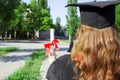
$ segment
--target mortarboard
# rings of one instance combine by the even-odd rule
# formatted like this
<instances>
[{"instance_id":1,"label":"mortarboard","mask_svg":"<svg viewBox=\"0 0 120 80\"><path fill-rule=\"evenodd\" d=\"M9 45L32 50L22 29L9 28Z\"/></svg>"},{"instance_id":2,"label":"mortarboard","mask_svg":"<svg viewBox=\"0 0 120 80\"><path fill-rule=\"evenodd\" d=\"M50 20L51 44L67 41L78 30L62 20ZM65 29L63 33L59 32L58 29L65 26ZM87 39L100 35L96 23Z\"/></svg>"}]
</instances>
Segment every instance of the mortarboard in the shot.
<instances>
[{"instance_id":1,"label":"mortarboard","mask_svg":"<svg viewBox=\"0 0 120 80\"><path fill-rule=\"evenodd\" d=\"M101 1L97 2L93 2L79 3L73 4L69 4L65 7L72 6L79 7L81 15L81 24L83 24L89 26L94 27L99 29L107 27L111 25L115 24L115 6L120 3L120 1Z\"/></svg>"}]
</instances>

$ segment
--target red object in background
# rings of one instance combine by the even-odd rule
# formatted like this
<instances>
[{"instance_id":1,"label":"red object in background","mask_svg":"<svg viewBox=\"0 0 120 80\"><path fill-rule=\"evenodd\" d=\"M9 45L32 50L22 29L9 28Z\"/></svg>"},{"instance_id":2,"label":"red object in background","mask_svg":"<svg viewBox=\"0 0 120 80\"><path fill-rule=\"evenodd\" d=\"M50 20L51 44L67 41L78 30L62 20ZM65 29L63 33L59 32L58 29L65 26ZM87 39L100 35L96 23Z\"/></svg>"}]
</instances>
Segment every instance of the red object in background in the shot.
<instances>
[{"instance_id":1,"label":"red object in background","mask_svg":"<svg viewBox=\"0 0 120 80\"><path fill-rule=\"evenodd\" d=\"M59 43L58 39L55 39L51 42L54 44Z\"/></svg>"},{"instance_id":2,"label":"red object in background","mask_svg":"<svg viewBox=\"0 0 120 80\"><path fill-rule=\"evenodd\" d=\"M45 56L47 56L51 54L50 49L51 48L46 48L46 52Z\"/></svg>"},{"instance_id":3,"label":"red object in background","mask_svg":"<svg viewBox=\"0 0 120 80\"><path fill-rule=\"evenodd\" d=\"M51 43L46 43L48 44L44 44L45 50L46 48L46 52L45 56L47 56L51 54L50 50L51 46Z\"/></svg>"},{"instance_id":4,"label":"red object in background","mask_svg":"<svg viewBox=\"0 0 120 80\"><path fill-rule=\"evenodd\" d=\"M55 39L50 43L48 43L44 44L44 46L46 49L46 54L45 55L47 56L51 54L50 50L51 46L54 46L57 52L58 50L59 52L59 48L57 44L59 41L56 39Z\"/></svg>"},{"instance_id":5,"label":"red object in background","mask_svg":"<svg viewBox=\"0 0 120 80\"><path fill-rule=\"evenodd\" d=\"M46 43L48 44L44 44L45 49L46 48L50 48L51 47L51 43Z\"/></svg>"},{"instance_id":6,"label":"red object in background","mask_svg":"<svg viewBox=\"0 0 120 80\"><path fill-rule=\"evenodd\" d=\"M54 45L57 52L58 50L59 52L59 48L57 44L58 43L59 43L58 39L54 39L52 42L52 45Z\"/></svg>"},{"instance_id":7,"label":"red object in background","mask_svg":"<svg viewBox=\"0 0 120 80\"><path fill-rule=\"evenodd\" d=\"M59 48L57 44L55 44L55 47L56 51L59 51Z\"/></svg>"}]
</instances>

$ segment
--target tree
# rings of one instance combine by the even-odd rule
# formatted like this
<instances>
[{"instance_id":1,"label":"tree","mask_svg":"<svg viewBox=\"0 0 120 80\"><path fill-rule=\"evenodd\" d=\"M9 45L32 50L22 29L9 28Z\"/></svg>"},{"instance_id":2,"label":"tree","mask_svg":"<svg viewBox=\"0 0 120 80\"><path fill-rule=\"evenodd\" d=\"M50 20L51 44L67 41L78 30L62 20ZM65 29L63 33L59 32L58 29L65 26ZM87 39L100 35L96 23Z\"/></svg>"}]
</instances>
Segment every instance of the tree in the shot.
<instances>
[{"instance_id":1,"label":"tree","mask_svg":"<svg viewBox=\"0 0 120 80\"><path fill-rule=\"evenodd\" d=\"M74 37L79 24L79 18L77 14L77 8L75 7L67 7L67 16L66 17L67 21L67 25L66 23L67 29L66 28L67 34L71 36L71 38L70 41L71 39L70 46L68 52L71 50L71 46L73 45L73 37ZM77 0L68 0L67 3L67 4L76 3L77 3Z\"/></svg>"},{"instance_id":2,"label":"tree","mask_svg":"<svg viewBox=\"0 0 120 80\"><path fill-rule=\"evenodd\" d=\"M46 9L41 9L41 24L39 30L42 31L49 30L52 26L52 21L49 11Z\"/></svg>"},{"instance_id":3,"label":"tree","mask_svg":"<svg viewBox=\"0 0 120 80\"><path fill-rule=\"evenodd\" d=\"M42 31L49 30L52 25L52 19L49 17L51 17L50 14L50 10L47 5L47 3L48 5L47 0L37 0L39 1L35 0L32 0L30 4L28 6L28 12L26 18L27 18L27 22L29 29L28 29L32 34L32 35L35 40L35 32L38 31Z\"/></svg>"},{"instance_id":4,"label":"tree","mask_svg":"<svg viewBox=\"0 0 120 80\"><path fill-rule=\"evenodd\" d=\"M40 15L39 17L40 12L38 9L38 4L36 0L31 0L30 4L28 5L27 10L26 20L27 26L23 27L27 29L27 33L28 31L30 35L31 33L31 38L34 39L36 39L35 32L36 31L38 30L38 26L39 26L38 22L40 21ZM39 13L37 12L39 11Z\"/></svg>"},{"instance_id":5,"label":"tree","mask_svg":"<svg viewBox=\"0 0 120 80\"><path fill-rule=\"evenodd\" d=\"M41 13L40 18L41 16L41 24L39 29L40 31L49 30L52 26L52 21L50 13L50 8L48 6L48 1L46 0L38 0L38 5Z\"/></svg>"},{"instance_id":6,"label":"tree","mask_svg":"<svg viewBox=\"0 0 120 80\"><path fill-rule=\"evenodd\" d=\"M16 31L19 32L17 36L22 35L20 34L25 32L26 35L26 32L30 32L29 33L34 39L35 37L35 32L39 30L41 31L48 30L49 30L51 26L52 28L52 20L50 14L50 8L48 6L47 0L31 0L31 3L27 5L27 4L21 2L21 0L0 0L0 8L1 6L0 10L1 14L0 12L0 28L1 28L0 32L2 33L6 31L15 31L16 34Z\"/></svg>"},{"instance_id":7,"label":"tree","mask_svg":"<svg viewBox=\"0 0 120 80\"><path fill-rule=\"evenodd\" d=\"M117 5L116 8L116 23L117 27L119 30L120 32L120 5Z\"/></svg>"},{"instance_id":8,"label":"tree","mask_svg":"<svg viewBox=\"0 0 120 80\"><path fill-rule=\"evenodd\" d=\"M14 15L13 18L11 19L10 24L11 27L10 28L11 31L14 31L13 38L16 39L16 36L18 36L18 38L20 33L22 33L24 30L23 30L23 27L25 25L24 18L25 18L25 10L26 10L26 7L27 5L25 3L20 3L20 5L19 6L18 5L16 9L14 9ZM17 31L17 34L16 34L16 31ZM18 34L18 35L17 35Z\"/></svg>"},{"instance_id":9,"label":"tree","mask_svg":"<svg viewBox=\"0 0 120 80\"><path fill-rule=\"evenodd\" d=\"M78 26L79 24L78 25L79 19L79 18L77 14L77 8L75 7L68 7L67 10L68 10L67 13L69 15L66 16L67 22L67 34L71 36L72 37L74 37L75 34ZM68 0L68 4L75 3L77 3L77 0Z\"/></svg>"},{"instance_id":10,"label":"tree","mask_svg":"<svg viewBox=\"0 0 120 80\"><path fill-rule=\"evenodd\" d=\"M56 30L61 30L61 23L60 25L61 21L60 17L57 17L56 20Z\"/></svg>"},{"instance_id":11,"label":"tree","mask_svg":"<svg viewBox=\"0 0 120 80\"><path fill-rule=\"evenodd\" d=\"M0 16L0 25L1 31L0 32L3 32L8 30L13 26L9 25L11 24L11 21L14 17L14 11L20 4L20 0L0 0L0 13L1 11Z\"/></svg>"},{"instance_id":12,"label":"tree","mask_svg":"<svg viewBox=\"0 0 120 80\"><path fill-rule=\"evenodd\" d=\"M56 23L54 29L55 27L55 35L58 36L65 36L63 32L61 24L61 20L60 17L57 17L56 19Z\"/></svg>"}]
</instances>

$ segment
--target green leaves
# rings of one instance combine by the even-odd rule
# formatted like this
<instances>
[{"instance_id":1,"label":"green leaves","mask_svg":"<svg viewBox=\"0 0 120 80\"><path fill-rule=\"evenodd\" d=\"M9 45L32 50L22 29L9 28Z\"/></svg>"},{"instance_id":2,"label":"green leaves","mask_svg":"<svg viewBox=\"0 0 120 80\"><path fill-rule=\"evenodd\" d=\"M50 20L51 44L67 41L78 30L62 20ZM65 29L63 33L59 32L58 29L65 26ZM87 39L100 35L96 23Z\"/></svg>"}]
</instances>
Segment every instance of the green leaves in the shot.
<instances>
[{"instance_id":1,"label":"green leaves","mask_svg":"<svg viewBox=\"0 0 120 80\"><path fill-rule=\"evenodd\" d=\"M72 38L75 34L79 24L78 25L79 21L79 18L77 14L77 8L75 7L67 7L67 14L69 15L66 16L67 22L67 34L72 36ZM68 0L68 4L75 3L77 3L77 0Z\"/></svg>"},{"instance_id":2,"label":"green leaves","mask_svg":"<svg viewBox=\"0 0 120 80\"><path fill-rule=\"evenodd\" d=\"M8 32L11 31L18 31L18 32L26 34L26 33L23 32L28 32L32 35L36 35L34 33L39 30L41 31L45 30L49 30L52 25L52 20L50 14L50 10L48 6L47 0L41 0L35 1L37 0L31 0L31 2L27 5L26 3L20 2L22 0L0 0L0 27L1 28L0 32L3 33L6 31ZM20 35L15 35L18 36Z\"/></svg>"},{"instance_id":3,"label":"green leaves","mask_svg":"<svg viewBox=\"0 0 120 80\"><path fill-rule=\"evenodd\" d=\"M119 30L120 32L120 5L117 5L116 8L116 23L117 27Z\"/></svg>"},{"instance_id":4,"label":"green leaves","mask_svg":"<svg viewBox=\"0 0 120 80\"><path fill-rule=\"evenodd\" d=\"M0 13L1 11L0 16L0 25L1 23L0 28L2 28L1 31L4 31L10 29L9 26L10 28L12 23L11 22L14 16L14 9L15 9L19 6L20 2L20 0L0 0Z\"/></svg>"},{"instance_id":5,"label":"green leaves","mask_svg":"<svg viewBox=\"0 0 120 80\"><path fill-rule=\"evenodd\" d=\"M0 56L1 56L13 51L18 50L18 48L16 47L3 47L5 48L0 48Z\"/></svg>"},{"instance_id":6,"label":"green leaves","mask_svg":"<svg viewBox=\"0 0 120 80\"><path fill-rule=\"evenodd\" d=\"M47 0L38 0L38 4L36 0L32 0L28 7L30 9L31 13L28 13L27 18L28 20L29 27L30 25L32 30L34 27L35 30L39 30L42 31L50 29L50 28L52 24L52 20L51 20L49 11L47 7ZM29 23L33 23L31 24L29 24Z\"/></svg>"}]
</instances>

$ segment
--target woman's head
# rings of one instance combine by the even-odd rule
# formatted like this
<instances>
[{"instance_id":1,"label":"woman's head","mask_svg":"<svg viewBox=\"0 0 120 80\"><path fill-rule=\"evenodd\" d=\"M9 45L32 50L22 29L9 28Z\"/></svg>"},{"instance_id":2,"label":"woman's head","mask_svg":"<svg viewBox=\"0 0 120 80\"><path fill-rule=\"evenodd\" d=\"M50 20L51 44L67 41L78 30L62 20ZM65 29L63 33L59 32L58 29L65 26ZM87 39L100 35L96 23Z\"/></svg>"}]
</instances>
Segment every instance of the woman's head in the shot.
<instances>
[{"instance_id":1,"label":"woman's head","mask_svg":"<svg viewBox=\"0 0 120 80\"><path fill-rule=\"evenodd\" d=\"M119 75L120 77L120 46L118 38L118 34L114 25L112 24L115 24L115 6L118 4L120 4L120 1L99 1L97 2L89 2L83 3L69 4L66 6L72 6L79 7L80 9L81 26L79 28L77 32L77 38L75 43L72 49L71 56L72 59L75 64L75 69L80 68L81 70L81 72L79 76L85 80L117 80L116 74L117 76Z\"/></svg>"},{"instance_id":2,"label":"woman's head","mask_svg":"<svg viewBox=\"0 0 120 80\"><path fill-rule=\"evenodd\" d=\"M80 68L81 70L80 76L86 80L116 80L115 75L120 75L120 46L118 36L118 34L116 30L115 26L113 26L113 25L106 28L100 29L99 29L84 25L81 25L78 30L77 33L77 38L72 50L71 55L72 60L75 62L75 66L76 68ZM80 57L76 59L76 55Z\"/></svg>"}]
</instances>

